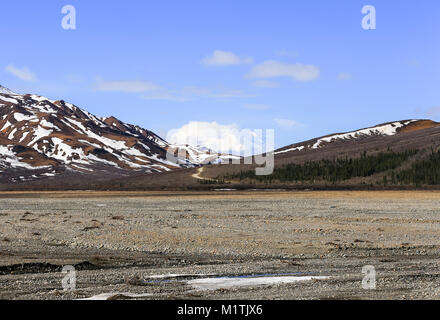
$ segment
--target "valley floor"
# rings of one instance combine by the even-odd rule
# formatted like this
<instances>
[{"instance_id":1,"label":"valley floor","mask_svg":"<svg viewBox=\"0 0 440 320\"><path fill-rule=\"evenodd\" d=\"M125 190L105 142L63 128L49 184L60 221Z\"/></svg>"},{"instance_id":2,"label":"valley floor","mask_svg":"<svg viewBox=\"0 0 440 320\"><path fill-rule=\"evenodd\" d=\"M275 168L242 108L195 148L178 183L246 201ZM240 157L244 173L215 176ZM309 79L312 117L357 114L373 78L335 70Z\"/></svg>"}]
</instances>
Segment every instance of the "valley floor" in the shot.
<instances>
[{"instance_id":1,"label":"valley floor","mask_svg":"<svg viewBox=\"0 0 440 320\"><path fill-rule=\"evenodd\" d=\"M0 299L79 299L83 298L198 299L438 299L440 295L439 251L440 247L440 192L432 191L325 191L321 192L245 191L219 191L215 192L100 192L0 193ZM76 270L76 289L64 291L61 282L66 275L60 271L64 265L73 265ZM376 273L376 289L362 289L362 268L367 265L374 266Z\"/></svg>"}]
</instances>

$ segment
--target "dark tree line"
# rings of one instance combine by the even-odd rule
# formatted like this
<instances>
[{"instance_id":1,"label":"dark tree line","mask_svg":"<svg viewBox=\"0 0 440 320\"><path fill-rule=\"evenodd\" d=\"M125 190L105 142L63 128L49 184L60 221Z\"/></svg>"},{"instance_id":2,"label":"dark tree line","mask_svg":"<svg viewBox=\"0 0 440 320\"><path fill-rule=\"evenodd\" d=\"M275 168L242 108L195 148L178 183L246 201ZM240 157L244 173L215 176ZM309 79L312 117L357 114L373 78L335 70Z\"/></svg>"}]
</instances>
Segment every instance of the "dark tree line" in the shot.
<instances>
[{"instance_id":1,"label":"dark tree line","mask_svg":"<svg viewBox=\"0 0 440 320\"><path fill-rule=\"evenodd\" d=\"M217 184L224 184L225 182L224 178L218 178L214 179L211 179L199 180L199 183L202 184L206 185Z\"/></svg>"},{"instance_id":2,"label":"dark tree line","mask_svg":"<svg viewBox=\"0 0 440 320\"><path fill-rule=\"evenodd\" d=\"M409 150L402 152L394 152L390 150L389 151L380 153L373 155L369 155L365 152L356 158L341 158L330 160L309 161L302 164L288 164L278 168L275 168L273 174L265 176L259 176L255 175L255 171L243 171L237 174L223 177L226 180L243 180L248 179L268 183L275 181L280 182L312 182L322 180L334 183L356 177L367 177L379 173L398 168L405 161L410 157L416 155L419 150ZM402 171L400 177L411 175L411 172ZM434 170L435 165L431 165L427 170ZM396 174L393 179L399 179ZM424 167L429 167L425 163Z\"/></svg>"},{"instance_id":3,"label":"dark tree line","mask_svg":"<svg viewBox=\"0 0 440 320\"><path fill-rule=\"evenodd\" d=\"M386 178L388 183L397 184L411 184L420 185L424 184L431 185L440 185L440 151L435 152L432 149L430 154L427 158L423 160L419 160L413 163L410 168L406 169L399 170L396 172L392 172L390 176Z\"/></svg>"}]
</instances>

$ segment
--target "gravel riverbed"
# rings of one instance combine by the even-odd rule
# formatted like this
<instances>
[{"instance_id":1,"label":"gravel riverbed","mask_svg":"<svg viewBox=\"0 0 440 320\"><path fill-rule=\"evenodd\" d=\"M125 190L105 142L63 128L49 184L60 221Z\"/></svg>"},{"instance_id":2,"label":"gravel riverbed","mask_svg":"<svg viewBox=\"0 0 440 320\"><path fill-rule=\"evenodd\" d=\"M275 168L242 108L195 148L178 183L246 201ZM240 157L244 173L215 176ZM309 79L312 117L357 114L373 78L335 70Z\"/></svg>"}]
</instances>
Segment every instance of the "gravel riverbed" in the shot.
<instances>
[{"instance_id":1,"label":"gravel riverbed","mask_svg":"<svg viewBox=\"0 0 440 320\"><path fill-rule=\"evenodd\" d=\"M440 292L439 251L440 211L440 193L384 192L226 192L218 192L202 194L108 194L104 193L94 194L2 194L0 198L0 299L81 299L103 294L114 299L414 299L438 299ZM375 289L364 290L362 268L367 265L374 266L376 274ZM63 290L62 280L72 273L62 273L62 267L70 264L76 269L76 285L74 290Z\"/></svg>"}]
</instances>

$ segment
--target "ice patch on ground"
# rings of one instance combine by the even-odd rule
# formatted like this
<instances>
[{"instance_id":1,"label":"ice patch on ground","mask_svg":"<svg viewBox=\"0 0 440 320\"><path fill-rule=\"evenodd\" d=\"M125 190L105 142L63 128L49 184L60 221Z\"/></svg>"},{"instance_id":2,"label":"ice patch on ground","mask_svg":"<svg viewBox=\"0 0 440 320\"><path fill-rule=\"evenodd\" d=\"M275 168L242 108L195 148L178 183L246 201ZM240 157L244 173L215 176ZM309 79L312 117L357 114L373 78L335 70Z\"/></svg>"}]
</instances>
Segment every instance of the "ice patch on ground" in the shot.
<instances>
[{"instance_id":1,"label":"ice patch on ground","mask_svg":"<svg viewBox=\"0 0 440 320\"><path fill-rule=\"evenodd\" d=\"M88 298L78 299L79 300L110 300L118 298L122 299L127 298L135 299L139 298L143 298L152 296L152 294L146 293L142 294L124 293L103 293Z\"/></svg>"},{"instance_id":2,"label":"ice patch on ground","mask_svg":"<svg viewBox=\"0 0 440 320\"><path fill-rule=\"evenodd\" d=\"M164 279L173 278L190 277L199 277L204 276L204 277L213 275L211 274L161 274L159 275L152 275L146 276L146 278L151 279Z\"/></svg>"},{"instance_id":3,"label":"ice patch on ground","mask_svg":"<svg viewBox=\"0 0 440 320\"><path fill-rule=\"evenodd\" d=\"M236 287L244 287L255 286L272 285L292 283L305 281L318 280L325 280L331 278L327 276L266 276L264 277L233 277L213 278L195 279L187 281L187 284L191 286L196 290L209 290L228 289Z\"/></svg>"}]
</instances>

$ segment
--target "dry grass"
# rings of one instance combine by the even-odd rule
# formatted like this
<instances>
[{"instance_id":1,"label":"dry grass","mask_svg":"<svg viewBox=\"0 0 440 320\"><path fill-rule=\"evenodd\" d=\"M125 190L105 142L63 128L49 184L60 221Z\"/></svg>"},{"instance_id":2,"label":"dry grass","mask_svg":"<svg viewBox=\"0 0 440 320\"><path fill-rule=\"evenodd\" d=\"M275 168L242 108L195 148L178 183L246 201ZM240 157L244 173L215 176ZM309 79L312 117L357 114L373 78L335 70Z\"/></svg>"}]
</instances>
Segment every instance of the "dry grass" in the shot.
<instances>
[{"instance_id":1,"label":"dry grass","mask_svg":"<svg viewBox=\"0 0 440 320\"><path fill-rule=\"evenodd\" d=\"M440 123L432 121L433 120L423 120L416 122L412 123L405 127L400 130L401 133L410 132L416 131L424 129L436 127L440 125Z\"/></svg>"}]
</instances>

